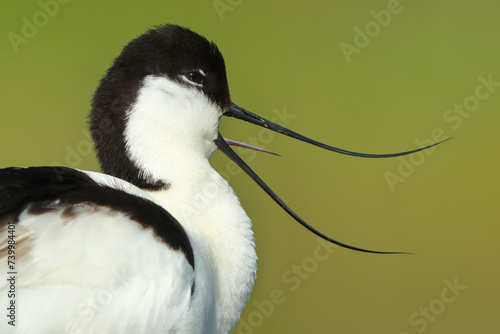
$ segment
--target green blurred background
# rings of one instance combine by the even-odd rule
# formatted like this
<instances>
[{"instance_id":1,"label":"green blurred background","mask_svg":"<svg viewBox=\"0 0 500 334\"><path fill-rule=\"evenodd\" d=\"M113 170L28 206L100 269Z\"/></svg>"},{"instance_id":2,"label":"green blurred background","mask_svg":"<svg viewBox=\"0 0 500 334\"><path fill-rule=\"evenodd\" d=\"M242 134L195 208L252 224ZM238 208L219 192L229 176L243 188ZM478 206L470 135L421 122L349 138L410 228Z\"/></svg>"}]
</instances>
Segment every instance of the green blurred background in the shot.
<instances>
[{"instance_id":1,"label":"green blurred background","mask_svg":"<svg viewBox=\"0 0 500 334\"><path fill-rule=\"evenodd\" d=\"M280 158L261 154L254 156L244 155L251 166L297 213L320 230L343 242L369 249L412 252L416 255L375 255L321 246L314 236L294 222L243 173L232 173L227 158L219 152L212 157L213 166L230 177L230 182L253 221L260 267L254 290L235 333L500 333L499 198L500 86L500 2L463 0L451 1L268 1L259 0L183 1L73 1L46 9L35 1L5 2L1 15L2 111L0 126L0 166L61 165L98 171L94 153L90 150L86 122L90 99L101 76L126 43L156 24L174 23L186 26L216 42L225 56L232 97L237 104L304 134L345 149L374 153L389 153L417 148L416 141L432 140L434 131L443 133L434 137L456 137L424 155L401 159L363 159L334 154L232 119L224 119L220 130L226 137L243 141L255 136L259 145L284 155ZM40 26L18 45L26 20ZM465 104L469 110L461 114L447 109ZM274 114L278 111L292 115L285 122ZM487 90L478 78L489 79L493 82Z\"/></svg>"}]
</instances>

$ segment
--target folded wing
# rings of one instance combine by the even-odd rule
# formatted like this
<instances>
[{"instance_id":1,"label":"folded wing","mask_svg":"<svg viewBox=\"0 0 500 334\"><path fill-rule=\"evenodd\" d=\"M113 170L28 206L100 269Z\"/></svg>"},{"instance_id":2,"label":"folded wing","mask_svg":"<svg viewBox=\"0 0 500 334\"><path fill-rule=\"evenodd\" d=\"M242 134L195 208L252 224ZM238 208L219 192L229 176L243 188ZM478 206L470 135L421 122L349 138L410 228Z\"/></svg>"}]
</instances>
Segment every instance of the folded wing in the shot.
<instances>
[{"instance_id":1,"label":"folded wing","mask_svg":"<svg viewBox=\"0 0 500 334\"><path fill-rule=\"evenodd\" d=\"M5 320L0 323L0 333L118 333L167 332L175 327L187 310L194 290L194 257L189 240L182 226L165 210L147 199L97 183L85 173L68 168L37 167L25 169L11 168L0 170L0 265L3 272L12 272L13 280L0 279L0 304L4 309L14 301L16 309L16 327L11 327Z\"/></svg>"}]
</instances>

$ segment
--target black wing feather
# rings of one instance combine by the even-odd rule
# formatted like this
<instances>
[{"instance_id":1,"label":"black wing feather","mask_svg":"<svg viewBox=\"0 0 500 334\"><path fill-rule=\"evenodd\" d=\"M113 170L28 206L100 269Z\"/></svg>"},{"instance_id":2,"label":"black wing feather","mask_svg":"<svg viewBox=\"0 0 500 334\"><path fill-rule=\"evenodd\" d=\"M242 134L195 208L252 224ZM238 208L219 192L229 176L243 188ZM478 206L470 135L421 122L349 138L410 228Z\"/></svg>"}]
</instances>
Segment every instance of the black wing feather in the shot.
<instances>
[{"instance_id":1,"label":"black wing feather","mask_svg":"<svg viewBox=\"0 0 500 334\"><path fill-rule=\"evenodd\" d=\"M17 217L25 208L29 207L29 214L40 214L52 209L56 206L66 208L65 213L69 217L72 213L71 208L80 203L93 204L126 214L133 220L145 227L151 227L159 238L172 249L182 251L190 264L194 269L194 255L189 239L182 225L166 210L149 200L109 187L101 185L96 182L85 173L66 167L31 167L29 168L12 168L0 169L0 226Z\"/></svg>"}]
</instances>

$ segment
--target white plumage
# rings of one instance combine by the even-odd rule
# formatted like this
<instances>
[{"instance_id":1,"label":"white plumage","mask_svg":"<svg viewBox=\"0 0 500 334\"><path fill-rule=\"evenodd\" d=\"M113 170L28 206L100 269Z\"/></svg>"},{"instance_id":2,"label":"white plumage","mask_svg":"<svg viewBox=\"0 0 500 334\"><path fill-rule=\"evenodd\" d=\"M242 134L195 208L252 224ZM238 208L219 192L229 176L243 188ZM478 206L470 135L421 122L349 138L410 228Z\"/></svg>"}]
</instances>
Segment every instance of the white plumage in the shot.
<instances>
[{"instance_id":1,"label":"white plumage","mask_svg":"<svg viewBox=\"0 0 500 334\"><path fill-rule=\"evenodd\" d=\"M90 118L90 128L103 174L60 167L9 168L0 171L0 266L13 272L14 286L7 280L0 280L0 306L15 305L14 320L0 322L0 333L46 333L111 334L164 333L191 334L230 333L235 327L252 289L256 275L257 261L251 223L230 186L209 164L209 157L219 148L258 183L279 205L301 224L320 237L344 247L364 252L381 253L343 244L317 231L299 217L229 148L227 143L257 149L234 141L225 142L219 132L219 117L230 116L250 122L336 152L365 157L387 157L407 154L420 150L386 155L364 154L342 150L312 140L264 119L233 104L230 97L223 58L215 44L187 29L170 24L147 32L127 45L103 78L94 96Z\"/></svg>"}]
</instances>

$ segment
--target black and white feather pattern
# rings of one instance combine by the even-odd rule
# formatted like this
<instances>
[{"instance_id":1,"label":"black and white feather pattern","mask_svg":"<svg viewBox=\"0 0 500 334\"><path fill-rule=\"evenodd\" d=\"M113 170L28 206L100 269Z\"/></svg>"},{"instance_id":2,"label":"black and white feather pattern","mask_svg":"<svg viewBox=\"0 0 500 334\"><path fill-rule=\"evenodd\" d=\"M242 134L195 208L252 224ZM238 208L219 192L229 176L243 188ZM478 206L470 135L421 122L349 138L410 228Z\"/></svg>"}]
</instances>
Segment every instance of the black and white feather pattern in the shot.
<instances>
[{"instance_id":1,"label":"black and white feather pattern","mask_svg":"<svg viewBox=\"0 0 500 334\"><path fill-rule=\"evenodd\" d=\"M144 333L154 327L159 334L173 328L187 311L194 288L194 256L189 240L182 226L165 210L148 199L125 192L124 188L134 189L131 185L109 177L119 189L98 183L86 173L62 167L40 167L36 168L11 168L0 170L0 261L2 269L7 268L7 224L15 224L15 269L17 273L18 308L16 333ZM0 305L6 305L8 282L2 280L0 284ZM2 333L9 333L6 321L1 321ZM170 306L161 296L167 296L176 302ZM147 322L142 314L148 314Z\"/></svg>"},{"instance_id":2,"label":"black and white feather pattern","mask_svg":"<svg viewBox=\"0 0 500 334\"><path fill-rule=\"evenodd\" d=\"M127 44L102 79L93 99L89 123L102 173L83 171L61 167L11 168L0 171L0 266L6 268L8 242L7 227L15 226L17 325L10 328L5 321L0 322L0 333L75 333L84 334L165 333L188 334L229 333L234 329L251 292L256 276L257 260L251 222L231 187L210 165L209 158L217 149L215 141L219 135L219 119L231 104L223 57L215 44L188 29L168 24L151 30ZM7 280L0 280L0 306L9 303L7 293L9 286ZM201 81L192 82L193 73L200 75Z\"/></svg>"}]
</instances>

